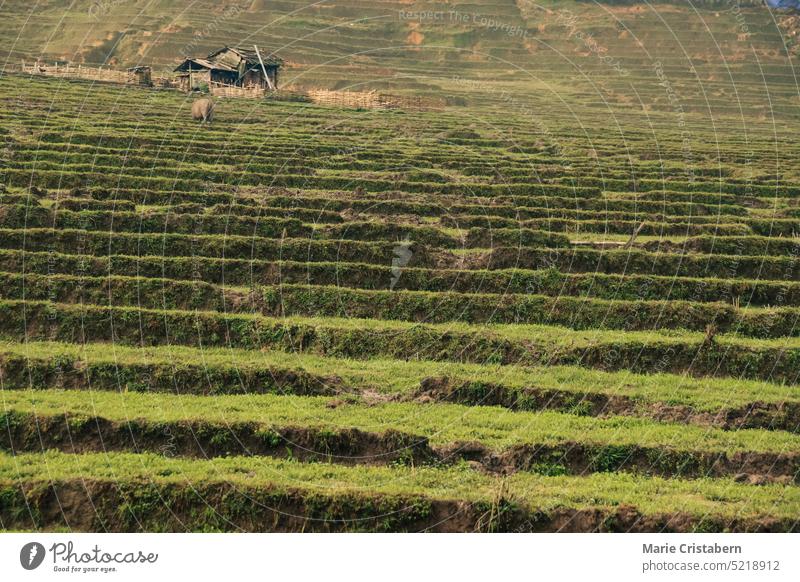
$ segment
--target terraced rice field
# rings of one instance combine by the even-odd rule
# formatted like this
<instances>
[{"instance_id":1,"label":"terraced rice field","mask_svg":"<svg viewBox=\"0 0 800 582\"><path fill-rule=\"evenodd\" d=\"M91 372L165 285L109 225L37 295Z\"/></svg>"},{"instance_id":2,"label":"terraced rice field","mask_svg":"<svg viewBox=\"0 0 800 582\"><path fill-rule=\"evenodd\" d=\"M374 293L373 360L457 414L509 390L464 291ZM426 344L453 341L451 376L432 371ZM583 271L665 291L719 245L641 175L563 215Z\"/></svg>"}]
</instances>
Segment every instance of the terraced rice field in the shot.
<instances>
[{"instance_id":1,"label":"terraced rice field","mask_svg":"<svg viewBox=\"0 0 800 582\"><path fill-rule=\"evenodd\" d=\"M573 116L546 109L547 133L525 112L478 106L435 113L340 110L274 101L225 101L210 127L187 122L190 101L178 93L9 76L0 76L2 155L0 214L0 524L4 529L148 531L221 530L290 531L793 531L800 515L800 238L800 180L786 160L796 151L791 123L769 126L730 116L716 117L712 133L706 117L686 115L693 159L685 161L686 142L670 111L617 115L618 135L595 115L576 134Z\"/></svg>"}]
</instances>

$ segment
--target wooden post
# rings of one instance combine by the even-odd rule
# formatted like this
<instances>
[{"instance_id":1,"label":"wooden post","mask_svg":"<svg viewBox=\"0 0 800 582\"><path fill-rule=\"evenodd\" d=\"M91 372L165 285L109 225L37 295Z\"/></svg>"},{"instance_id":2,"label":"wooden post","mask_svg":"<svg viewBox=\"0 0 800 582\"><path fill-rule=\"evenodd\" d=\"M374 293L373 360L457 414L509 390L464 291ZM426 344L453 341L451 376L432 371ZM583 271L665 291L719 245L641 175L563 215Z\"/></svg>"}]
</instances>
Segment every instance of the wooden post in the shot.
<instances>
[{"instance_id":1,"label":"wooden post","mask_svg":"<svg viewBox=\"0 0 800 582\"><path fill-rule=\"evenodd\" d=\"M630 249L635 241L639 234L646 224L643 220L634 231L629 239L622 248L626 249Z\"/></svg>"},{"instance_id":2,"label":"wooden post","mask_svg":"<svg viewBox=\"0 0 800 582\"><path fill-rule=\"evenodd\" d=\"M258 58L267 84L270 90L274 90L275 88L271 80L268 75L264 64L257 46L253 45Z\"/></svg>"}]
</instances>

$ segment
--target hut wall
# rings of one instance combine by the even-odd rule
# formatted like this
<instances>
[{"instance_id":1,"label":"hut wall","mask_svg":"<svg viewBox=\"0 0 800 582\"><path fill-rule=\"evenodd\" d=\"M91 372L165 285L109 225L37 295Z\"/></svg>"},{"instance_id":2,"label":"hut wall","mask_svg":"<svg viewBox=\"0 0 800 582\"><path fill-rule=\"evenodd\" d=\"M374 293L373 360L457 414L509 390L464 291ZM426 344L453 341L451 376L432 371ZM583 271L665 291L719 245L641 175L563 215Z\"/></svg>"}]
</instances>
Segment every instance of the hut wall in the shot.
<instances>
[{"instance_id":1,"label":"hut wall","mask_svg":"<svg viewBox=\"0 0 800 582\"><path fill-rule=\"evenodd\" d=\"M148 69L143 68L131 72L131 76L132 78L130 82L141 85L146 86L153 86L152 78L151 69L147 68Z\"/></svg>"},{"instance_id":2,"label":"hut wall","mask_svg":"<svg viewBox=\"0 0 800 582\"><path fill-rule=\"evenodd\" d=\"M186 92L190 91L189 78L188 74L182 74L177 77L178 88L182 91Z\"/></svg>"},{"instance_id":3,"label":"hut wall","mask_svg":"<svg viewBox=\"0 0 800 582\"><path fill-rule=\"evenodd\" d=\"M204 69L202 70L194 70L189 73L189 77L191 80L191 85L190 90L198 89L203 84L210 86L211 82L211 75L209 70Z\"/></svg>"},{"instance_id":4,"label":"hut wall","mask_svg":"<svg viewBox=\"0 0 800 582\"><path fill-rule=\"evenodd\" d=\"M225 71L213 70L215 71L211 71L210 76L211 81L224 85L235 85L238 77L236 73Z\"/></svg>"},{"instance_id":5,"label":"hut wall","mask_svg":"<svg viewBox=\"0 0 800 582\"><path fill-rule=\"evenodd\" d=\"M241 81L241 86L246 87L255 87L262 88L266 86L266 82L263 80L261 71L256 69L251 69L245 73Z\"/></svg>"}]
</instances>

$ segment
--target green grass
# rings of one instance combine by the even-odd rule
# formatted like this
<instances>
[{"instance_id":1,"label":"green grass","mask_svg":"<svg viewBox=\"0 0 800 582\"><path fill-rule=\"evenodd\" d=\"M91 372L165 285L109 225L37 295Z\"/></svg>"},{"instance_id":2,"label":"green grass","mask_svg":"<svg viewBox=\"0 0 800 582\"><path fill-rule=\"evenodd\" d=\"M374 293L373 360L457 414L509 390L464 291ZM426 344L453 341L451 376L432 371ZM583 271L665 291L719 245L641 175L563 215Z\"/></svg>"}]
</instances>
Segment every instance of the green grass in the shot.
<instances>
[{"instance_id":1,"label":"green grass","mask_svg":"<svg viewBox=\"0 0 800 582\"><path fill-rule=\"evenodd\" d=\"M94 341L116 341L128 345L149 345L227 346L251 349L271 349L359 359L386 358L482 363L489 362L534 365L552 364L575 365L606 370L625 369L646 372L666 370L697 375L725 375L796 383L797 338L761 340L719 334L709 343L703 333L632 332L628 334L591 330L576 332L561 328L541 326L485 326L456 323L430 325L366 319L329 318L267 317L244 314L227 315L215 312L161 310L36 302L2 301L0 305L0 335L9 339L77 341L88 335ZM142 337L142 329L152 330L148 336ZM158 335L160 329L169 335Z\"/></svg>"},{"instance_id":2,"label":"green grass","mask_svg":"<svg viewBox=\"0 0 800 582\"><path fill-rule=\"evenodd\" d=\"M213 311L229 313L262 313L267 316L286 315L346 316L352 319L370 318L431 323L464 322L472 325L486 323L509 323L559 325L575 330L588 329L618 329L629 331L646 329L703 331L713 324L718 333L734 332L744 337L774 338L799 335L800 310L793 307L748 307L742 310L729 303L670 300L638 301L512 293L499 294L446 291L365 290L329 285L311 285L285 284L244 287L214 285L199 281L117 276L94 277L79 275L20 275L0 270L0 298L17 300L25 299L76 302L76 296L82 302L99 305L133 306L152 309L171 309Z\"/></svg>"},{"instance_id":3,"label":"green grass","mask_svg":"<svg viewBox=\"0 0 800 582\"><path fill-rule=\"evenodd\" d=\"M470 324L457 321L444 323L420 323L362 318L294 316L280 317L270 317L245 313L231 316L244 321L263 321L267 323L278 323L284 326L305 326L346 330L358 330L393 333L423 328L440 333L478 334L523 343L537 343L548 346L579 349L605 344L631 343L635 344L668 346L672 345L701 344L705 337L704 333L679 330L627 331L591 329L577 331L555 326L528 324ZM730 334L720 334L715 337L717 344L724 346L743 346L754 349L773 348L792 350L800 348L800 337L786 337L770 339L759 339ZM8 306L22 307L25 301L2 301ZM178 310L156 310L165 314L191 313ZM136 313L137 308L119 307L118 311ZM214 312L195 311L200 315L209 314L215 316ZM53 307L63 305L68 308L67 304L53 303ZM44 302L26 302L33 306Z\"/></svg>"},{"instance_id":4,"label":"green grass","mask_svg":"<svg viewBox=\"0 0 800 582\"><path fill-rule=\"evenodd\" d=\"M272 100L223 99L214 124L201 126L188 120L192 97L175 92L9 75L0 76L0 184L0 256L4 295L29 301L0 301L1 413L30 451L38 449L33 414L54 439L71 420L91 440L91 418L113 419L119 436L137 419L153 429L148 450L159 450L161 429L214 425L213 436L253 426L396 431L429 437L435 446L475 440L496 451L527 444L589 443L605 455L588 470L625 471L615 457L639 446L653 453L695 452L691 457L797 455L800 445L792 414L799 400L800 341L790 308L797 308L799 198L797 89L783 41L790 38L759 5L741 7L753 34L742 39L736 15L706 1L692 7L660 3L640 10L568 0L546 0L541 11L519 3L451 3L447 9L486 13L528 32L520 37L469 24L421 22L421 45L408 50L409 24L394 18L401 5L336 2L321 12L306 7L259 2L206 35L197 34L214 16L207 5L185 14L175 2L160 3L149 17L176 25L149 36L127 27L134 15L124 2L111 6L99 29L89 21L87 0L68 7L9 2L0 7L11 64L23 57L69 55L91 61L109 50L120 68L145 59L164 71L181 47L202 54L250 33L253 19L274 24L251 39L293 62L284 83L450 97L457 105L439 112L351 110ZM772 484L756 487L724 479L660 479L615 472L575 477L553 462L500 478L465 465L366 467L257 458L183 459L120 453L90 455L49 453L0 457L0 498L28 516L19 486L30 486L35 507L58 482L68 490L128 491L131 501L101 495L113 517L135 506L153 530L169 523L155 493L217 485L287 497L294 488L313 496L417 496L496 505L502 495L531 510L635 507L646 515L689 513L701 527L707 517L797 520L800 486ZM433 377L470 385L555 390L568 394L618 396L634 401L624 417L592 417L580 406L540 412L415 400L421 381ZM706 416L739 417L756 402L755 416L780 419L785 430L726 430L647 419L682 404ZM250 315L242 301L252 289L270 286L266 313L277 314L276 285L283 284L290 318ZM330 378L329 397L286 395L270 372L298 373L297 387ZM578 14L577 25L625 69L620 75L557 20L564 8ZM408 236L416 245L395 293L386 292L398 257L396 242ZM534 296L568 297L556 319L533 317ZM572 246L568 240L624 242L641 220L648 223L631 249ZM699 307L748 321L749 328L721 325L706 333ZM625 311L615 325L631 331L602 330L587 309ZM674 331L653 312L634 311L639 299L664 300ZM223 395L241 372L256 394ZM480 323L504 296L504 323ZM453 320L460 307L480 303L468 322ZM210 508L190 505L199 515L232 509L222 501ZM653 472L688 475L669 465L676 455ZM188 517L188 523L215 529L220 523ZM421 306L438 308L434 318L419 317ZM235 306L216 302L227 290ZM109 307L114 301L153 308ZM354 9L365 19L350 26Z\"/></svg>"},{"instance_id":5,"label":"green grass","mask_svg":"<svg viewBox=\"0 0 800 582\"><path fill-rule=\"evenodd\" d=\"M408 496L419 495L435 499L461 499L474 502L495 500L501 482L509 499L533 509L545 511L561 508L612 508L624 504L633 505L646 515L684 513L696 516L719 516L727 518L744 518L768 515L781 519L793 519L800 510L800 488L780 485L752 486L739 484L727 479L670 480L622 474L595 474L584 477L564 476L551 477L519 473L506 478L491 477L474 471L462 464L451 468L345 467L322 463L307 464L284 460L239 457L198 461L191 461L148 454L135 455L118 453L75 455L48 452L43 454L0 455L0 482L13 483L49 482L63 480L80 480L91 474L94 479L122 482L131 480L187 486L223 482L240 487L268 487L278 490L300 489L325 494L359 493Z\"/></svg>"},{"instance_id":6,"label":"green grass","mask_svg":"<svg viewBox=\"0 0 800 582\"><path fill-rule=\"evenodd\" d=\"M225 368L249 370L277 367L304 370L312 374L324 376L334 373L352 388L374 390L387 395L406 395L417 389L424 378L445 376L455 380L494 383L514 388L531 387L570 391L580 394L598 392L604 394L627 396L648 403L667 401L694 407L701 411L715 412L722 408L743 406L756 401L771 403L800 400L800 387L764 382L726 378L695 378L671 374L635 374L628 371L606 372L571 366L526 367L513 365L471 364L386 359L364 360L318 356L311 354L243 350L230 348L194 348L178 345L142 348L134 348L118 344L87 343L80 345L52 342L33 342L19 343L0 341L0 354L19 355L52 363L67 360L89 365L111 363L123 366L152 364L174 366L177 371L185 364L199 365L210 370ZM6 385L6 388L25 387Z\"/></svg>"},{"instance_id":7,"label":"green grass","mask_svg":"<svg viewBox=\"0 0 800 582\"><path fill-rule=\"evenodd\" d=\"M216 424L255 422L265 427L316 427L334 430L357 427L368 432L381 433L390 430L428 437L432 445L446 445L458 442L476 441L498 451L515 444L550 445L579 442L595 445L640 446L694 451L800 453L800 436L781 431L749 430L732 431L662 423L632 417L592 418L554 412L515 412L493 407L471 407L452 404L380 403L364 406L357 403L330 408L330 398L264 395L206 396L129 393L60 391L3 391L2 399L3 410L47 416L69 415L90 418L95 416L118 422L140 419L156 424L186 421L200 421Z\"/></svg>"}]
</instances>

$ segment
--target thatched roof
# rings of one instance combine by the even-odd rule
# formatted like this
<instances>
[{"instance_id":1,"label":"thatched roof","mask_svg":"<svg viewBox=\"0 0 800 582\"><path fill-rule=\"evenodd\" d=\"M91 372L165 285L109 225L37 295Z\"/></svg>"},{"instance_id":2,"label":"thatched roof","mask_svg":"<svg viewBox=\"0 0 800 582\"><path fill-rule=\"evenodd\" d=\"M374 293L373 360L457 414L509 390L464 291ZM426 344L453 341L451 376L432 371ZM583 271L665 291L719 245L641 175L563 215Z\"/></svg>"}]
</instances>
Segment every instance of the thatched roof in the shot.
<instances>
[{"instance_id":1,"label":"thatched roof","mask_svg":"<svg viewBox=\"0 0 800 582\"><path fill-rule=\"evenodd\" d=\"M234 61L243 60L250 65L260 65L256 51L239 47L225 47L208 55L207 59L217 62L224 62L231 63ZM262 60L266 66L281 66L285 61L276 55L260 50Z\"/></svg>"},{"instance_id":2,"label":"thatched roof","mask_svg":"<svg viewBox=\"0 0 800 582\"><path fill-rule=\"evenodd\" d=\"M204 58L195 57L186 59L174 71L179 72L206 69L233 72L243 75L245 71L261 66L256 51L234 47L225 47L210 54ZM263 62L266 67L278 67L285 63L282 59L273 54L260 51Z\"/></svg>"}]
</instances>

